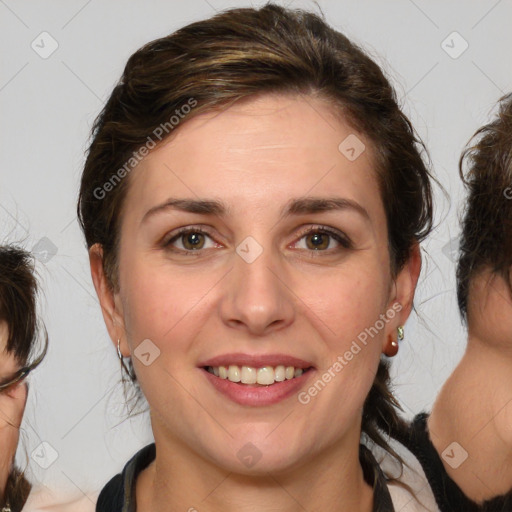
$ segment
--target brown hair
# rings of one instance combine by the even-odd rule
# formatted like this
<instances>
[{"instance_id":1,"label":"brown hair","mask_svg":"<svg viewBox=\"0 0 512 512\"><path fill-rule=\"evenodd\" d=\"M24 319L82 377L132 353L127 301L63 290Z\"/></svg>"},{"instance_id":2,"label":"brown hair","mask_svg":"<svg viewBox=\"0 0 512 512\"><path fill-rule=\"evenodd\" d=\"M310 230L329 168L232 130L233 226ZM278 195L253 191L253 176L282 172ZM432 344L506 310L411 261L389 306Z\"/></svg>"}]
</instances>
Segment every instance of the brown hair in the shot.
<instances>
[{"instance_id":1,"label":"brown hair","mask_svg":"<svg viewBox=\"0 0 512 512\"><path fill-rule=\"evenodd\" d=\"M459 309L464 320L467 320L468 297L471 280L483 270L489 268L496 274L501 275L507 282L512 295L512 103L512 94L508 94L499 101L498 113L493 121L478 129L461 155L459 165L460 173L468 193L465 203L460 241L459 258L457 268L457 292ZM464 165L468 166L468 172L464 173Z\"/></svg>"},{"instance_id":2,"label":"brown hair","mask_svg":"<svg viewBox=\"0 0 512 512\"><path fill-rule=\"evenodd\" d=\"M5 352L14 354L19 364L25 366L35 342L37 325L36 308L37 283L34 274L34 263L30 254L22 249L12 246L0 246L0 321L5 321L8 326L8 337Z\"/></svg>"},{"instance_id":3,"label":"brown hair","mask_svg":"<svg viewBox=\"0 0 512 512\"><path fill-rule=\"evenodd\" d=\"M299 94L327 101L335 113L372 141L376 160L376 171L388 222L389 244L393 277L407 260L413 245L428 234L432 226L432 196L430 176L422 157L424 150L409 121L399 108L394 90L377 64L343 35L330 27L316 14L299 9L291 10L269 3L259 9L245 8L227 10L209 19L190 24L168 36L146 44L129 58L121 78L93 126L92 137L82 177L78 206L78 216L89 248L97 242L103 246L105 272L114 291L118 286L116 254L123 203L129 181L126 163L138 153L164 125L169 134L173 128L172 117L188 111L179 125L202 113L224 110L237 101L267 93ZM374 442L389 449L377 426L389 431L390 425L399 422L395 409L395 401L388 387L389 375L387 363L381 362L375 383L365 403L362 429ZM183 107L195 104L193 109Z\"/></svg>"},{"instance_id":4,"label":"brown hair","mask_svg":"<svg viewBox=\"0 0 512 512\"><path fill-rule=\"evenodd\" d=\"M5 353L14 355L18 363L22 367L15 378L9 381L14 384L24 377L40 363L46 352L47 342L46 331L37 318L36 300L38 289L33 258L28 252L18 247L5 245L0 247L0 321L5 321L8 329L8 335ZM13 467L9 475L4 495L0 497L3 505L8 503L13 511L21 510L30 492L31 486L19 469ZM45 335L45 347L41 353L29 363L30 359L38 344L37 339L41 329ZM10 387L11 383L2 384L2 389Z\"/></svg>"}]
</instances>

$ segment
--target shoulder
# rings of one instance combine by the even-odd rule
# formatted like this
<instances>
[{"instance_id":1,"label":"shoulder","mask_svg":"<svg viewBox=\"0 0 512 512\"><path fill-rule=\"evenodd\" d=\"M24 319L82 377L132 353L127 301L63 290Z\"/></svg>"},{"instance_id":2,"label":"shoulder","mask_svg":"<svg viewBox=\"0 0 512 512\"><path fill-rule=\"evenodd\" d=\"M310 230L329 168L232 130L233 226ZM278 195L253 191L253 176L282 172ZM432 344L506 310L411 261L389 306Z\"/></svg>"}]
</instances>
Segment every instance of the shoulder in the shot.
<instances>
[{"instance_id":1,"label":"shoulder","mask_svg":"<svg viewBox=\"0 0 512 512\"><path fill-rule=\"evenodd\" d=\"M138 475L145 468L155 459L156 451L155 444L153 443L143 448L134 455L126 464L122 472L111 479L102 490L98 498L96 508L96 512L121 512L126 505L135 504L135 486Z\"/></svg>"},{"instance_id":2,"label":"shoulder","mask_svg":"<svg viewBox=\"0 0 512 512\"><path fill-rule=\"evenodd\" d=\"M386 476L388 488L395 510L402 512L440 512L435 496L431 488L426 474L416 456L407 446L390 437L388 441L391 449L400 456L404 464L400 464L396 458L379 446L372 445L371 449L383 472Z\"/></svg>"},{"instance_id":3,"label":"shoulder","mask_svg":"<svg viewBox=\"0 0 512 512\"><path fill-rule=\"evenodd\" d=\"M463 510L469 512L473 511L506 512L512 510L512 490L505 494L497 496L482 503L478 504L468 498L447 472L439 454L431 440L427 422L429 415L425 412L416 416L410 424L408 432L403 436L401 440L415 456L423 469L441 511ZM454 457L454 448L449 451L445 451L447 457Z\"/></svg>"},{"instance_id":4,"label":"shoulder","mask_svg":"<svg viewBox=\"0 0 512 512\"><path fill-rule=\"evenodd\" d=\"M390 475L393 479L388 482L388 487L396 510L403 512L439 512L439 508L427 477L421 465L412 452L398 442L394 442L390 445L402 459L404 463L400 469L398 462L390 454L386 453L381 464L386 474Z\"/></svg>"},{"instance_id":5,"label":"shoulder","mask_svg":"<svg viewBox=\"0 0 512 512\"><path fill-rule=\"evenodd\" d=\"M86 495L75 495L59 493L52 490L45 486L40 486L33 488L22 510L22 512L84 512L94 512L96 503L97 493Z\"/></svg>"}]
</instances>

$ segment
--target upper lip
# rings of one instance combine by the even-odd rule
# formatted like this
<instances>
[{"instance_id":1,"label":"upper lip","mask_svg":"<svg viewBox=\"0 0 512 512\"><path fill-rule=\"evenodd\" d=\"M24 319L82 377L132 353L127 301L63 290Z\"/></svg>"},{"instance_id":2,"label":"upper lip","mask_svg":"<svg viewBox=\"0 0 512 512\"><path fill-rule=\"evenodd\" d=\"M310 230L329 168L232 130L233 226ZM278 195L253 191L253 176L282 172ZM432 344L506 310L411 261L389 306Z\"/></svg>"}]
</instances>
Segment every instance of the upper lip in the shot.
<instances>
[{"instance_id":1,"label":"upper lip","mask_svg":"<svg viewBox=\"0 0 512 512\"><path fill-rule=\"evenodd\" d=\"M299 358L284 354L268 354L252 355L241 353L232 353L230 354L223 354L209 359L202 362L197 366L202 367L214 367L234 365L241 366L245 366L259 368L266 366L279 366L277 365L291 366L304 369L312 367L312 363Z\"/></svg>"}]
</instances>

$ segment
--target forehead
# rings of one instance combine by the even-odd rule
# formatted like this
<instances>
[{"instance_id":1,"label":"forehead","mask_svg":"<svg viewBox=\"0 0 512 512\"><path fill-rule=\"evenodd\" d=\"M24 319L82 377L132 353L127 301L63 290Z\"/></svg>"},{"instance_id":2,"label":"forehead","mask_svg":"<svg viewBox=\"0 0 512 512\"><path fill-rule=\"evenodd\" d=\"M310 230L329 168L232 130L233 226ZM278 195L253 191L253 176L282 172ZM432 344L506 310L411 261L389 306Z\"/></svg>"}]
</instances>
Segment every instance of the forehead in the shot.
<instances>
[{"instance_id":1,"label":"forehead","mask_svg":"<svg viewBox=\"0 0 512 512\"><path fill-rule=\"evenodd\" d=\"M186 122L161 145L154 150L131 172L129 190L126 200L133 207L150 208L155 202L164 201L168 195L221 197L234 202L243 201L248 208L252 202L267 207L283 203L286 198L315 194L322 195L338 193L358 201L380 198L374 168L371 143L348 124L333 113L333 107L317 99L302 96L266 95L237 104L222 112L202 114Z\"/></svg>"}]
</instances>

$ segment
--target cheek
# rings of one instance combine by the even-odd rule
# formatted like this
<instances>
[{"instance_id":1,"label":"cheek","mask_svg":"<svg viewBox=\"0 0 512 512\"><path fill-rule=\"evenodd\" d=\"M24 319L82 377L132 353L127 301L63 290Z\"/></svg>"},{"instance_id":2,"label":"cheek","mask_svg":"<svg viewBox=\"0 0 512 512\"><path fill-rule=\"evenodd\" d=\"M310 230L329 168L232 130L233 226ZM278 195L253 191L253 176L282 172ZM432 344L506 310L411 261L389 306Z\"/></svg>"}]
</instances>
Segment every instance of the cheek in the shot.
<instances>
[{"instance_id":1,"label":"cheek","mask_svg":"<svg viewBox=\"0 0 512 512\"><path fill-rule=\"evenodd\" d=\"M171 270L164 264L147 264L142 260L127 266L122 289L124 318L129 342L133 350L142 340L149 339L162 348L164 344L172 343L174 351L178 351L187 345L187 338L192 338L195 330L200 329L200 324L194 322L197 312L201 310L202 303L206 303L205 295L218 278L191 270Z\"/></svg>"},{"instance_id":2,"label":"cheek","mask_svg":"<svg viewBox=\"0 0 512 512\"><path fill-rule=\"evenodd\" d=\"M350 267L327 274L315 279L310 279L308 283L304 283L302 296L315 314L323 320L331 336L342 341L356 337L361 332L375 324L381 314L385 312L388 301L388 291L389 285L382 270L375 264L361 262L364 264L356 268Z\"/></svg>"}]
</instances>

